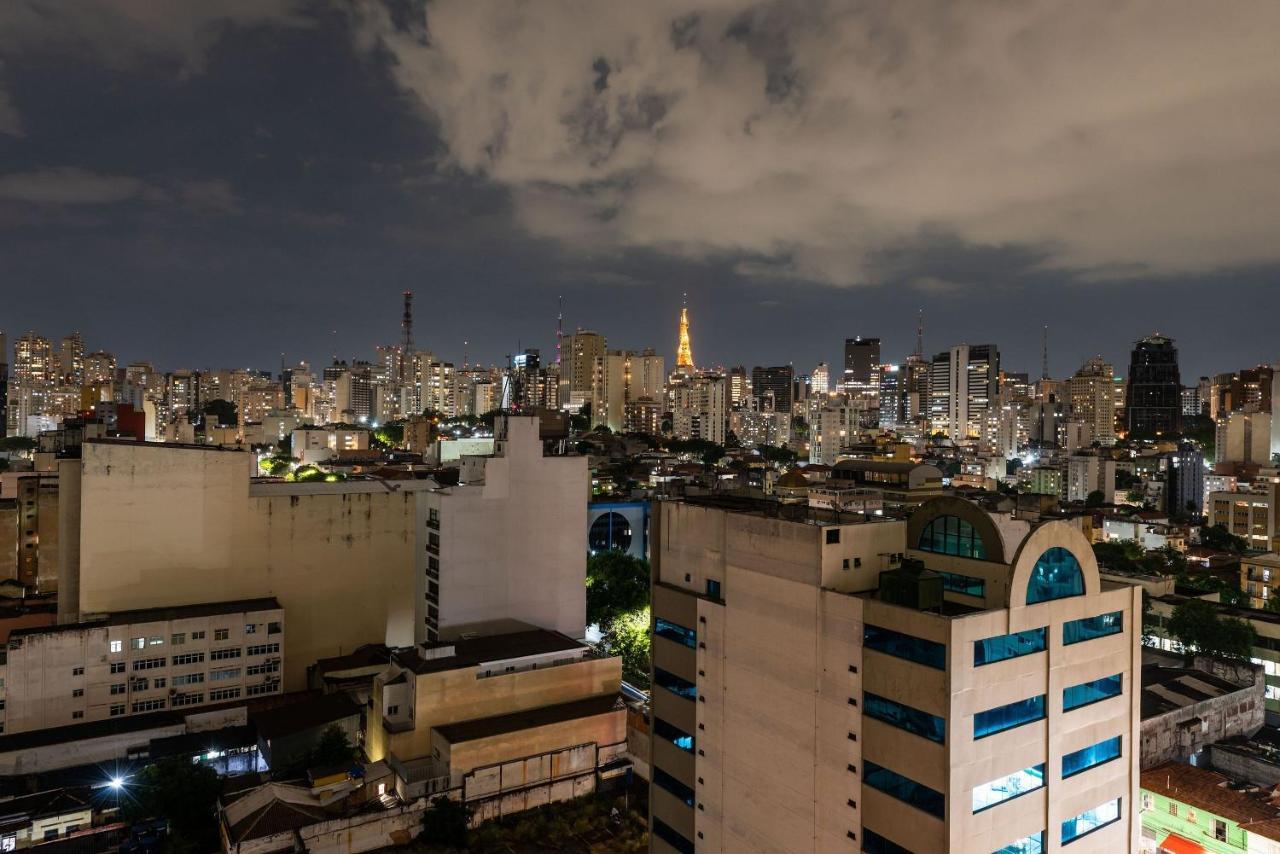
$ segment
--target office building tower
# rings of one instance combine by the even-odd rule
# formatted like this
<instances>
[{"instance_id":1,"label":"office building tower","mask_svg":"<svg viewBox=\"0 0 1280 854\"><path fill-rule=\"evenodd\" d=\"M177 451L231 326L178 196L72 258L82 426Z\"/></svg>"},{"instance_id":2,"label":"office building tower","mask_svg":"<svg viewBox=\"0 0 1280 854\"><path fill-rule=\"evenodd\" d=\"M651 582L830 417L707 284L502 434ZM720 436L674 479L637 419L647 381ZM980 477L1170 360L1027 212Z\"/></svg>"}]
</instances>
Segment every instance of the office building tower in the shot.
<instances>
[{"instance_id":1,"label":"office building tower","mask_svg":"<svg viewBox=\"0 0 1280 854\"><path fill-rule=\"evenodd\" d=\"M575 409L596 401L598 390L603 382L604 365L607 342L604 336L596 332L581 329L566 337L563 367L570 407Z\"/></svg>"},{"instance_id":2,"label":"office building tower","mask_svg":"<svg viewBox=\"0 0 1280 854\"><path fill-rule=\"evenodd\" d=\"M928 500L906 521L844 516L805 507L788 515L750 502L712 499L659 502L652 523L653 604L650 825L653 851L944 852L1136 851L1140 747L1141 587L1102 582L1088 538L1065 520L1032 525L958 499Z\"/></svg>"},{"instance_id":3,"label":"office building tower","mask_svg":"<svg viewBox=\"0 0 1280 854\"><path fill-rule=\"evenodd\" d=\"M845 340L843 380L844 391L854 397L870 401L874 399L878 391L878 371L880 363L880 338L864 338L859 336Z\"/></svg>"},{"instance_id":4,"label":"office building tower","mask_svg":"<svg viewBox=\"0 0 1280 854\"><path fill-rule=\"evenodd\" d=\"M902 382L904 393L904 422L910 424L918 424L927 417L931 363L922 356L911 354L903 366L904 375Z\"/></svg>"},{"instance_id":5,"label":"office building tower","mask_svg":"<svg viewBox=\"0 0 1280 854\"><path fill-rule=\"evenodd\" d=\"M752 390L759 411L790 412L792 404L793 382L793 369L789 366L762 367L757 366L752 369Z\"/></svg>"},{"instance_id":6,"label":"office building tower","mask_svg":"<svg viewBox=\"0 0 1280 854\"><path fill-rule=\"evenodd\" d=\"M1254 368L1216 375L1209 382L1209 405L1211 417L1216 420L1231 412L1242 411L1272 412L1272 387L1274 371L1270 365L1263 365Z\"/></svg>"},{"instance_id":7,"label":"office building tower","mask_svg":"<svg viewBox=\"0 0 1280 854\"><path fill-rule=\"evenodd\" d=\"M1215 426L1215 463L1235 463L1249 465L1267 466L1271 464L1273 413L1256 411L1221 411Z\"/></svg>"},{"instance_id":8,"label":"office building tower","mask_svg":"<svg viewBox=\"0 0 1280 854\"><path fill-rule=\"evenodd\" d=\"M753 403L753 391L751 375L744 366L736 366L731 368L728 375L730 399L731 406L735 408L745 407Z\"/></svg>"},{"instance_id":9,"label":"office building tower","mask_svg":"<svg viewBox=\"0 0 1280 854\"><path fill-rule=\"evenodd\" d=\"M85 383L84 347L82 337L79 332L73 332L66 337L62 339L58 354L60 378L69 384L79 386Z\"/></svg>"},{"instance_id":10,"label":"office building tower","mask_svg":"<svg viewBox=\"0 0 1280 854\"><path fill-rule=\"evenodd\" d=\"M1126 390L1125 409L1126 434L1131 438L1148 438L1177 435L1181 426L1181 387L1177 350L1172 339L1156 334L1137 341L1132 352Z\"/></svg>"},{"instance_id":11,"label":"office building tower","mask_svg":"<svg viewBox=\"0 0 1280 854\"><path fill-rule=\"evenodd\" d=\"M878 414L879 426L883 428L890 428L907 423L909 396L906 388L907 372L901 366L893 364L881 364L879 368Z\"/></svg>"},{"instance_id":12,"label":"office building tower","mask_svg":"<svg viewBox=\"0 0 1280 854\"><path fill-rule=\"evenodd\" d=\"M1179 444L1177 450L1165 455L1165 485L1163 495L1165 512L1174 517L1189 515L1198 517L1204 510L1204 459L1196 444L1183 442Z\"/></svg>"},{"instance_id":13,"label":"office building tower","mask_svg":"<svg viewBox=\"0 0 1280 854\"><path fill-rule=\"evenodd\" d=\"M953 441L979 437L981 433L983 420L998 398L1000 367L998 348L994 345L973 345L961 344L935 356L931 364L929 394L930 430L943 432Z\"/></svg>"},{"instance_id":14,"label":"office building tower","mask_svg":"<svg viewBox=\"0 0 1280 854\"><path fill-rule=\"evenodd\" d=\"M660 406L664 396L665 376L665 358L650 348L641 352L613 351L606 356L603 381L598 396L601 404L597 407L593 406L593 423L604 424L613 432L622 432L626 427L628 405L651 402Z\"/></svg>"},{"instance_id":15,"label":"office building tower","mask_svg":"<svg viewBox=\"0 0 1280 854\"><path fill-rule=\"evenodd\" d=\"M0 439L8 435L9 372L9 361L8 340L6 334L0 331Z\"/></svg>"},{"instance_id":16,"label":"office building tower","mask_svg":"<svg viewBox=\"0 0 1280 854\"><path fill-rule=\"evenodd\" d=\"M828 365L824 362L820 362L814 369L811 378L811 387L812 391L815 396L826 396L830 391L830 373Z\"/></svg>"},{"instance_id":17,"label":"office building tower","mask_svg":"<svg viewBox=\"0 0 1280 854\"><path fill-rule=\"evenodd\" d=\"M1068 384L1070 413L1072 418L1086 425L1089 441L1105 446L1115 445L1115 419L1114 374L1113 367L1098 356L1089 360L1073 375Z\"/></svg>"}]
</instances>

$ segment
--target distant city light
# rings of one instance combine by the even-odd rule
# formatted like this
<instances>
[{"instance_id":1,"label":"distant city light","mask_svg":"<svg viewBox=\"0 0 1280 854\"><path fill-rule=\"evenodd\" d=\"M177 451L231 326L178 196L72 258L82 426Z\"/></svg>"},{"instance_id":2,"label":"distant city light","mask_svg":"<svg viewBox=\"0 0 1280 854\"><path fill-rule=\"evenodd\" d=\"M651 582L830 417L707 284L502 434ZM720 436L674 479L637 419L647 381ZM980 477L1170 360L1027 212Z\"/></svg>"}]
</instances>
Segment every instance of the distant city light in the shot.
<instances>
[{"instance_id":1,"label":"distant city light","mask_svg":"<svg viewBox=\"0 0 1280 854\"><path fill-rule=\"evenodd\" d=\"M123 788L125 782L123 778L118 776L115 776L110 779L108 783L109 787L114 790L119 790Z\"/></svg>"}]
</instances>

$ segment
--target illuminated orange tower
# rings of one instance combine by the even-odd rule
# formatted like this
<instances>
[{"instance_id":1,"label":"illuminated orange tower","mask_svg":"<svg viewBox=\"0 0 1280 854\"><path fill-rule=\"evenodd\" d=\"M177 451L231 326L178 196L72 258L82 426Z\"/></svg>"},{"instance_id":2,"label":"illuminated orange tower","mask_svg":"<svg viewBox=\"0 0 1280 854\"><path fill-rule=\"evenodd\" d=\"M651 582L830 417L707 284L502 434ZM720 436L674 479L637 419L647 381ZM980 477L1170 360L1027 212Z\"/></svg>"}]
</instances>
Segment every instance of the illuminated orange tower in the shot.
<instances>
[{"instance_id":1,"label":"illuminated orange tower","mask_svg":"<svg viewBox=\"0 0 1280 854\"><path fill-rule=\"evenodd\" d=\"M676 365L678 369L686 369L692 371L694 367L691 351L691 346L687 308L687 304L682 308L679 326L679 339Z\"/></svg>"}]
</instances>

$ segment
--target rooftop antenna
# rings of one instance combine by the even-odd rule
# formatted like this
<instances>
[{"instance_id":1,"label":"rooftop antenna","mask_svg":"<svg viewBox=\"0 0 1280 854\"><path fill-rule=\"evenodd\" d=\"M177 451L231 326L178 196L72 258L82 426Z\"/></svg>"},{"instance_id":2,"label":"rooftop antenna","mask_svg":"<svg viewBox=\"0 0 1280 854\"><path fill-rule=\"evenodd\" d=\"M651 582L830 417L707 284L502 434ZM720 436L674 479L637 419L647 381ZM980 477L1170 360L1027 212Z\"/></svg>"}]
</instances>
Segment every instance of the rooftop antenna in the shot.
<instances>
[{"instance_id":1,"label":"rooftop antenna","mask_svg":"<svg viewBox=\"0 0 1280 854\"><path fill-rule=\"evenodd\" d=\"M1048 351L1048 340L1049 328L1047 324L1043 327L1042 348L1042 380L1049 380L1049 371L1048 366L1049 362Z\"/></svg>"},{"instance_id":2,"label":"rooftop antenna","mask_svg":"<svg viewBox=\"0 0 1280 854\"><path fill-rule=\"evenodd\" d=\"M402 381L406 374L406 366L412 358L412 353L414 348L412 330L412 308L413 292L407 289L403 294L402 337L399 371Z\"/></svg>"},{"instance_id":3,"label":"rooftop antenna","mask_svg":"<svg viewBox=\"0 0 1280 854\"><path fill-rule=\"evenodd\" d=\"M467 351L469 343L468 341L464 340L464 371L469 369L468 355Z\"/></svg>"}]
</instances>

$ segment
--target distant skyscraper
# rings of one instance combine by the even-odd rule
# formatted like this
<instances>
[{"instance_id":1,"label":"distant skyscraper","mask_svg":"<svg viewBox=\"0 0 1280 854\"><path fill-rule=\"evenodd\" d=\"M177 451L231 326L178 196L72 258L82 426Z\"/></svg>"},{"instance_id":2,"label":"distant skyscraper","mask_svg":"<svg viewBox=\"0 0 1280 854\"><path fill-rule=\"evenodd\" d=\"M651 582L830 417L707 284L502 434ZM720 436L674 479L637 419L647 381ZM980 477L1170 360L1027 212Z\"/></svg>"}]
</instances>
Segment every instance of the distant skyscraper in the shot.
<instances>
[{"instance_id":1,"label":"distant skyscraper","mask_svg":"<svg viewBox=\"0 0 1280 854\"><path fill-rule=\"evenodd\" d=\"M580 329L565 338L566 349L565 382L568 387L570 407L578 407L588 403L594 404L599 396L603 386L607 345L606 337L594 331Z\"/></svg>"},{"instance_id":2,"label":"distant skyscraper","mask_svg":"<svg viewBox=\"0 0 1280 854\"><path fill-rule=\"evenodd\" d=\"M830 389L829 384L829 366L824 362L820 362L815 368L811 377L811 387L813 395L827 395Z\"/></svg>"},{"instance_id":3,"label":"distant skyscraper","mask_svg":"<svg viewBox=\"0 0 1280 854\"><path fill-rule=\"evenodd\" d=\"M878 370L880 363L880 338L864 338L859 336L845 340L843 383L845 391L854 396L860 397L865 400L874 398L878 392Z\"/></svg>"},{"instance_id":4,"label":"distant skyscraper","mask_svg":"<svg viewBox=\"0 0 1280 854\"><path fill-rule=\"evenodd\" d=\"M762 367L756 366L752 372L752 383L754 395L760 411L791 412L793 381L793 369L789 366Z\"/></svg>"},{"instance_id":5,"label":"distant skyscraper","mask_svg":"<svg viewBox=\"0 0 1280 854\"><path fill-rule=\"evenodd\" d=\"M676 366L678 370L690 371L694 370L694 363L692 355L687 306L682 308L680 318L678 348Z\"/></svg>"},{"instance_id":6,"label":"distant skyscraper","mask_svg":"<svg viewBox=\"0 0 1280 854\"><path fill-rule=\"evenodd\" d=\"M961 344L934 357L930 372L929 415L932 430L944 432L954 441L979 436L988 411L996 402L999 386L999 353L996 345L973 345Z\"/></svg>"},{"instance_id":7,"label":"distant skyscraper","mask_svg":"<svg viewBox=\"0 0 1280 854\"><path fill-rule=\"evenodd\" d=\"M1132 351L1126 393L1125 410L1126 431L1130 437L1176 436L1181 426L1181 387L1177 350L1172 339L1156 334L1138 341Z\"/></svg>"},{"instance_id":8,"label":"distant skyscraper","mask_svg":"<svg viewBox=\"0 0 1280 854\"><path fill-rule=\"evenodd\" d=\"M897 364L881 364L879 368L879 416L878 420L881 427L889 428L905 423L907 419L908 397L906 386L907 373Z\"/></svg>"},{"instance_id":9,"label":"distant skyscraper","mask_svg":"<svg viewBox=\"0 0 1280 854\"><path fill-rule=\"evenodd\" d=\"M1069 399L1072 419L1083 422L1087 426L1091 441L1106 446L1115 445L1115 401L1113 385L1114 372L1111 365L1098 356L1086 362L1069 381Z\"/></svg>"},{"instance_id":10,"label":"distant skyscraper","mask_svg":"<svg viewBox=\"0 0 1280 854\"><path fill-rule=\"evenodd\" d=\"M753 395L752 388L751 376L744 366L737 366L730 369L729 380L730 405L735 408L748 406Z\"/></svg>"},{"instance_id":11,"label":"distant skyscraper","mask_svg":"<svg viewBox=\"0 0 1280 854\"><path fill-rule=\"evenodd\" d=\"M70 384L78 386L84 384L84 347L82 337L79 332L73 332L62 340L59 355L61 376Z\"/></svg>"},{"instance_id":12,"label":"distant skyscraper","mask_svg":"<svg viewBox=\"0 0 1280 854\"><path fill-rule=\"evenodd\" d=\"M1165 512L1174 516L1189 515L1199 516L1204 510L1204 460L1202 454L1193 443L1180 443L1177 451L1166 455L1166 481L1164 493Z\"/></svg>"}]
</instances>

